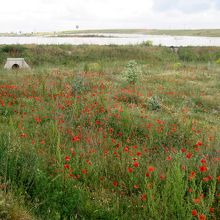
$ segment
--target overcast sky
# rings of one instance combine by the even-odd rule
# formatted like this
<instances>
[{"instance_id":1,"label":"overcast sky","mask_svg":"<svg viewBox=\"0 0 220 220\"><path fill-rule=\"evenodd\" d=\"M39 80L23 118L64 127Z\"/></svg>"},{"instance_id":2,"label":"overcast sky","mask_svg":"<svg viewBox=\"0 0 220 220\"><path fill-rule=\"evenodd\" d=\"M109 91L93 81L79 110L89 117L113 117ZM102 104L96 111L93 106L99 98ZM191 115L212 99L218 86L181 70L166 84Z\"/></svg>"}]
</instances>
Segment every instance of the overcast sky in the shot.
<instances>
[{"instance_id":1,"label":"overcast sky","mask_svg":"<svg viewBox=\"0 0 220 220\"><path fill-rule=\"evenodd\" d=\"M75 29L76 25L79 25L79 29L127 28L162 28L166 29L175 28L220 28L220 0L1 0L0 15L0 32L16 32L20 31L25 32L48 31L69 30Z\"/></svg>"}]
</instances>

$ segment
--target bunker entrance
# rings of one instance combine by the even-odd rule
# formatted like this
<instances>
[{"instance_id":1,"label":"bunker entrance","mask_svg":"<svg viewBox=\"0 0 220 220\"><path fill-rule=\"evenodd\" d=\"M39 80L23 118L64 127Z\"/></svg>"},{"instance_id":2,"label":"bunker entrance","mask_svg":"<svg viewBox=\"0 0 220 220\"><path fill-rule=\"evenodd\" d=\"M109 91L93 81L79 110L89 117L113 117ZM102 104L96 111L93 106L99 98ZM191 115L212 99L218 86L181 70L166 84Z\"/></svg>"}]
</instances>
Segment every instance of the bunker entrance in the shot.
<instances>
[{"instance_id":1,"label":"bunker entrance","mask_svg":"<svg viewBox=\"0 0 220 220\"><path fill-rule=\"evenodd\" d=\"M19 69L19 65L18 64L14 64L12 67L13 70Z\"/></svg>"}]
</instances>

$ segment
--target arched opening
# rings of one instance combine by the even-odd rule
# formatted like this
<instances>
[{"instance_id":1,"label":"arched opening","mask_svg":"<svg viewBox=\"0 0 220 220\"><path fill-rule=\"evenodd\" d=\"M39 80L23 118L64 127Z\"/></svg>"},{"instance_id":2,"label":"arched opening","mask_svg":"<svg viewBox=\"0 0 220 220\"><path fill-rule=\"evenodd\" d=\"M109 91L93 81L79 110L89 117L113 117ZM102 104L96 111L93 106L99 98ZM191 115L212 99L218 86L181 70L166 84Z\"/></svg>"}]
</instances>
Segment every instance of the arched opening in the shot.
<instances>
[{"instance_id":1,"label":"arched opening","mask_svg":"<svg viewBox=\"0 0 220 220\"><path fill-rule=\"evenodd\" d=\"M19 65L18 64L14 64L12 67L13 70L19 69Z\"/></svg>"}]
</instances>

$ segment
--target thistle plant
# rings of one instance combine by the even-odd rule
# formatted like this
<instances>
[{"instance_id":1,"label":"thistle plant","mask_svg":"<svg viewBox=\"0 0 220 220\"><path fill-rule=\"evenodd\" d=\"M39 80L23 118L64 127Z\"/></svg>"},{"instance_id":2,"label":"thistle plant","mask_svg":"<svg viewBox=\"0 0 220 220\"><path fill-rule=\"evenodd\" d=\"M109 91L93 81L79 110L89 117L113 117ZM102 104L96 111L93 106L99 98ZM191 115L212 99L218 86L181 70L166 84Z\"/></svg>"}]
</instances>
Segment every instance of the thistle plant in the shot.
<instances>
[{"instance_id":1,"label":"thistle plant","mask_svg":"<svg viewBox=\"0 0 220 220\"><path fill-rule=\"evenodd\" d=\"M137 63L135 60L132 60L128 62L124 70L123 74L126 80L129 84L135 84L140 76L142 75L142 72Z\"/></svg>"}]
</instances>

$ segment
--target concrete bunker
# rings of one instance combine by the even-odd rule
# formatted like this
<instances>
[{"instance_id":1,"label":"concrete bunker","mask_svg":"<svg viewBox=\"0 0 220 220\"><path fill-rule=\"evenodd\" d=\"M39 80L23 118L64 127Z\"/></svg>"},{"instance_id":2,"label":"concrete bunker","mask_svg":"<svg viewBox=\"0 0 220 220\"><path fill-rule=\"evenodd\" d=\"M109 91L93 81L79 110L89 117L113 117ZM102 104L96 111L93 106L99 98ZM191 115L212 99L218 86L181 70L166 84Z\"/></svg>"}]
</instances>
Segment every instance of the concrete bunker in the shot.
<instances>
[{"instance_id":1,"label":"concrete bunker","mask_svg":"<svg viewBox=\"0 0 220 220\"><path fill-rule=\"evenodd\" d=\"M7 58L6 64L5 64L4 68L9 70L11 69L15 70L22 69L26 69L24 68L28 69L30 68L28 64L26 62L24 58Z\"/></svg>"}]
</instances>

